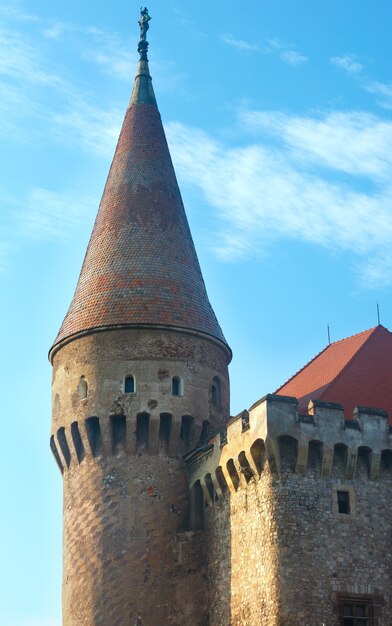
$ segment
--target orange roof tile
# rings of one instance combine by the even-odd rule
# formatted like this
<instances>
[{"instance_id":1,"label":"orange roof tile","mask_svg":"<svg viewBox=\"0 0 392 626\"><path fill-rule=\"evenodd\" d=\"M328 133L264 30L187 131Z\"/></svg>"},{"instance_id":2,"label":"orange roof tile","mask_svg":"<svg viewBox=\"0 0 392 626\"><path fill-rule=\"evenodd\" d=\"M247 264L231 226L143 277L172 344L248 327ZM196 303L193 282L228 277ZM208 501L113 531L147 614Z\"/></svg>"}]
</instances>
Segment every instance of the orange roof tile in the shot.
<instances>
[{"instance_id":1,"label":"orange roof tile","mask_svg":"<svg viewBox=\"0 0 392 626\"><path fill-rule=\"evenodd\" d=\"M330 344L303 368L277 390L276 394L298 397L300 411L305 413L310 399L339 403L345 407L345 418L351 418L355 406L365 406L387 410L392 421L392 332L380 325L358 334Z\"/></svg>"}]
</instances>

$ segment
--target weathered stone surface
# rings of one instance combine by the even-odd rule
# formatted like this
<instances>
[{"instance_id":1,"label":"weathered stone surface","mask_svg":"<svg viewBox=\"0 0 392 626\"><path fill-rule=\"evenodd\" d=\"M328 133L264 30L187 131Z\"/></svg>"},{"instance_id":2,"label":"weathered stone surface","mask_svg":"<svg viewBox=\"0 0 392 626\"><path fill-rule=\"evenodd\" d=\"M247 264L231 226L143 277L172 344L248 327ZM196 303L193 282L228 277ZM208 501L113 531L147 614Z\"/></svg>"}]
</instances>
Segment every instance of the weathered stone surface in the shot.
<instances>
[{"instance_id":1,"label":"weathered stone surface","mask_svg":"<svg viewBox=\"0 0 392 626\"><path fill-rule=\"evenodd\" d=\"M227 353L221 344L199 337L171 331L144 331L140 329L108 331L82 337L61 348L54 356L52 449L63 471L64 485L64 523L63 626L121 626L129 625L151 626L156 624L202 626L208 625L208 610L204 548L200 533L189 532L189 489L182 455L188 447L197 445L206 419L216 428L227 420L229 401ZM221 406L212 406L211 385L216 376L221 381ZM129 375L135 376L135 393L124 393L124 378ZM181 395L173 396L171 384L174 375L182 379ZM186 438L182 431L183 417L194 420ZM148 415L146 430L138 431L138 417Z\"/></svg>"},{"instance_id":2,"label":"weathered stone surface","mask_svg":"<svg viewBox=\"0 0 392 626\"><path fill-rule=\"evenodd\" d=\"M370 599L373 606L372 626L389 626L392 622L392 601L390 585L392 570L392 550L390 543L392 528L392 444L385 416L366 410L356 411L359 429L345 429L342 407L314 407L312 422L300 420L295 403L268 396L250 410L249 423L245 430L241 415L228 425L227 442L223 446L219 435L207 451L188 455L187 462L190 482L194 490L199 481L205 495L205 529L209 578L211 626L312 626L319 625L338 626L342 624L338 600L341 595ZM348 494L350 512L339 512L338 490ZM211 493L211 479L216 493Z\"/></svg>"}]
</instances>

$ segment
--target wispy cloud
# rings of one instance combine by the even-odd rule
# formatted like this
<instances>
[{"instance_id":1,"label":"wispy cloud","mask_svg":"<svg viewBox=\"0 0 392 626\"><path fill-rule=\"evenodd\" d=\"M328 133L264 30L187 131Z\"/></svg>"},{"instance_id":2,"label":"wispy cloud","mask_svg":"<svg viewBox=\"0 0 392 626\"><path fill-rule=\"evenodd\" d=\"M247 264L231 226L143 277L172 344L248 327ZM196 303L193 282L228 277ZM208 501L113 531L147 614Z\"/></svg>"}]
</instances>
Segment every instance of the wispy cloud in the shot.
<instances>
[{"instance_id":1,"label":"wispy cloud","mask_svg":"<svg viewBox=\"0 0 392 626\"><path fill-rule=\"evenodd\" d=\"M90 154L108 159L112 157L121 126L121 123L124 115L124 111L118 109L110 111L104 110L82 100L69 107L64 111L53 116L56 136L60 138L63 143L70 145L77 145Z\"/></svg>"},{"instance_id":2,"label":"wispy cloud","mask_svg":"<svg viewBox=\"0 0 392 626\"><path fill-rule=\"evenodd\" d=\"M278 53L282 61L289 65L293 66L297 66L302 64L308 61L308 57L305 55L297 51L293 45L287 43L278 37L267 39L268 47L269 51Z\"/></svg>"},{"instance_id":3,"label":"wispy cloud","mask_svg":"<svg viewBox=\"0 0 392 626\"><path fill-rule=\"evenodd\" d=\"M47 189L35 188L29 190L25 198L18 202L19 206L11 211L17 237L27 240L44 241L61 241L70 237L88 220L90 220L96 209L96 199L70 195L69 193L54 192Z\"/></svg>"},{"instance_id":4,"label":"wispy cloud","mask_svg":"<svg viewBox=\"0 0 392 626\"><path fill-rule=\"evenodd\" d=\"M185 127L179 124L169 125L169 136L176 167L182 180L198 190L216 211L221 227L215 249L222 258L234 259L268 249L268 241L292 239L334 250L349 251L357 261L362 280L369 286L391 282L392 255L388 252L392 244L392 196L390 143L383 133L392 133L392 124L367 114L353 113L303 118L275 113L249 112L241 116L241 121L254 136L253 143L236 148L230 148L200 130ZM264 138L266 127L271 135L270 142Z\"/></svg>"},{"instance_id":5,"label":"wispy cloud","mask_svg":"<svg viewBox=\"0 0 392 626\"><path fill-rule=\"evenodd\" d=\"M305 63L308 59L308 57L296 51L292 50L284 52L280 55L282 60L290 65L296 66Z\"/></svg>"},{"instance_id":6,"label":"wispy cloud","mask_svg":"<svg viewBox=\"0 0 392 626\"><path fill-rule=\"evenodd\" d=\"M330 58L331 63L341 69L355 80L358 86L369 93L374 94L377 98L376 103L383 108L390 109L392 108L392 84L376 80L366 73L364 64L360 62L355 54L352 53L341 56L335 56Z\"/></svg>"},{"instance_id":7,"label":"wispy cloud","mask_svg":"<svg viewBox=\"0 0 392 626\"><path fill-rule=\"evenodd\" d=\"M72 194L67 191L56 191L40 188L32 188L17 197L8 197L2 193L0 207L1 228L0 253L0 273L8 271L12 264L12 259L19 249L28 242L34 242L38 244L68 241L83 229L87 223L92 221L98 203L96 198L88 197L82 194Z\"/></svg>"},{"instance_id":8,"label":"wispy cloud","mask_svg":"<svg viewBox=\"0 0 392 626\"><path fill-rule=\"evenodd\" d=\"M255 51L259 50L258 45L250 43L242 39L238 39L229 34L221 35L221 40L225 43L233 47L241 50L250 51Z\"/></svg>"},{"instance_id":9,"label":"wispy cloud","mask_svg":"<svg viewBox=\"0 0 392 626\"><path fill-rule=\"evenodd\" d=\"M298 66L308 61L308 57L296 50L294 46L286 43L277 37L268 39L265 45L261 46L257 44L249 42L241 38L237 38L230 34L223 34L221 37L221 41L230 46L246 52L258 52L266 54L278 54L281 60L287 64L293 66Z\"/></svg>"},{"instance_id":10,"label":"wispy cloud","mask_svg":"<svg viewBox=\"0 0 392 626\"><path fill-rule=\"evenodd\" d=\"M349 74L358 74L362 72L364 68L363 64L359 62L354 54L348 54L341 56L335 56L330 58L331 63L344 71Z\"/></svg>"}]
</instances>

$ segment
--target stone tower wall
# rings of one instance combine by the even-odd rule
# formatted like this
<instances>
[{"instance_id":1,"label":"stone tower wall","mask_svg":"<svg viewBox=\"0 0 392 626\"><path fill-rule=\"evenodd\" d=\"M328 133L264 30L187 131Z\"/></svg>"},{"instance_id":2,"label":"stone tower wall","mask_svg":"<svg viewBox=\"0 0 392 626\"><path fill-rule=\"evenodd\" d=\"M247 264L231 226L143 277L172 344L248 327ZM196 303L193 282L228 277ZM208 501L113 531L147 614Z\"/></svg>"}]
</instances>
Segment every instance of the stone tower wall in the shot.
<instances>
[{"instance_id":1,"label":"stone tower wall","mask_svg":"<svg viewBox=\"0 0 392 626\"><path fill-rule=\"evenodd\" d=\"M226 599L212 614L211 626L242 626L253 624L264 626L338 626L341 622L340 609L343 598L372 604L371 626L389 626L392 622L392 600L390 586L392 571L392 439L385 412L358 407L352 420L345 420L343 406L319 403L311 404L309 416L298 415L296 399L277 396L268 396L233 420L225 432L212 440L208 449L188 455L187 462L192 494L199 484L205 497L204 524L209 564L211 606L219 596ZM350 513L339 512L338 491L348 494Z\"/></svg>"},{"instance_id":2,"label":"stone tower wall","mask_svg":"<svg viewBox=\"0 0 392 626\"><path fill-rule=\"evenodd\" d=\"M137 329L106 331L84 336L67 344L55 354L53 364L53 411L51 446L64 479L63 626L152 626L156 624L205 626L208 612L207 602L200 602L206 595L203 556L198 533L189 533L189 492L182 455L208 433L208 428L217 428L227 419L229 400L227 365L228 357L224 349L212 340L175 331ZM214 405L210 394L213 378L219 378L221 397L218 407ZM125 393L124 379L131 374L134 378L135 393ZM172 377L181 379L181 395L172 395Z\"/></svg>"}]
</instances>

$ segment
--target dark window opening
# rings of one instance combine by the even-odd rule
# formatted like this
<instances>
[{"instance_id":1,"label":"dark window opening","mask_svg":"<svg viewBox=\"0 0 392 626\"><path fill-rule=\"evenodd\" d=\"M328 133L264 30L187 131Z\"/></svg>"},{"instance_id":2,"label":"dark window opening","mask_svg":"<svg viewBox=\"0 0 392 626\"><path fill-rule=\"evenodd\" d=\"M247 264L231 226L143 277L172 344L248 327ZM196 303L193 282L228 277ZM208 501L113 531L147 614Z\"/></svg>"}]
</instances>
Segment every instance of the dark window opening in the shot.
<instances>
[{"instance_id":1,"label":"dark window opening","mask_svg":"<svg viewBox=\"0 0 392 626\"><path fill-rule=\"evenodd\" d=\"M85 423L87 436L93 457L97 456L101 453L102 449L102 438L99 421L99 417L91 417L87 419L86 418Z\"/></svg>"},{"instance_id":2,"label":"dark window opening","mask_svg":"<svg viewBox=\"0 0 392 626\"><path fill-rule=\"evenodd\" d=\"M66 428L62 427L58 430L57 435L58 442L64 458L64 459L66 463L67 467L69 467L71 462L71 456L70 451L66 437L65 433L65 429Z\"/></svg>"},{"instance_id":3,"label":"dark window opening","mask_svg":"<svg viewBox=\"0 0 392 626\"><path fill-rule=\"evenodd\" d=\"M85 453L84 447L79 430L78 423L74 421L71 425L71 434L74 445L75 450L77 457L79 463L84 459Z\"/></svg>"},{"instance_id":4,"label":"dark window opening","mask_svg":"<svg viewBox=\"0 0 392 626\"><path fill-rule=\"evenodd\" d=\"M296 468L298 453L298 442L295 438L285 435L278 437L279 451L282 471L290 471L294 472Z\"/></svg>"},{"instance_id":5,"label":"dark window opening","mask_svg":"<svg viewBox=\"0 0 392 626\"><path fill-rule=\"evenodd\" d=\"M173 377L172 380L172 395L175 396L181 396L182 394L182 383L180 378L178 377Z\"/></svg>"},{"instance_id":6,"label":"dark window opening","mask_svg":"<svg viewBox=\"0 0 392 626\"><path fill-rule=\"evenodd\" d=\"M110 417L112 436L112 450L113 454L117 454L120 452L125 451L126 443L126 417L123 415L114 415Z\"/></svg>"},{"instance_id":7,"label":"dark window opening","mask_svg":"<svg viewBox=\"0 0 392 626\"><path fill-rule=\"evenodd\" d=\"M135 380L133 376L128 376L125 378L124 387L124 392L127 393L135 393Z\"/></svg>"},{"instance_id":8,"label":"dark window opening","mask_svg":"<svg viewBox=\"0 0 392 626\"><path fill-rule=\"evenodd\" d=\"M341 626L372 626L373 622L373 608L371 600L357 598L353 599L347 598L342 598L340 604L340 622Z\"/></svg>"},{"instance_id":9,"label":"dark window opening","mask_svg":"<svg viewBox=\"0 0 392 626\"><path fill-rule=\"evenodd\" d=\"M207 419L203 421L202 430L200 436L200 443L203 444L207 444L211 433L211 428L210 423Z\"/></svg>"},{"instance_id":10,"label":"dark window opening","mask_svg":"<svg viewBox=\"0 0 392 626\"><path fill-rule=\"evenodd\" d=\"M193 435L193 425L194 421L193 417L189 416L183 416L182 419L181 424L180 437L181 441L185 444L185 448L188 449L192 443Z\"/></svg>"},{"instance_id":11,"label":"dark window opening","mask_svg":"<svg viewBox=\"0 0 392 626\"><path fill-rule=\"evenodd\" d=\"M344 514L350 514L350 499L349 495L350 495L348 491L341 491L337 490L337 496L338 512Z\"/></svg>"},{"instance_id":12,"label":"dark window opening","mask_svg":"<svg viewBox=\"0 0 392 626\"><path fill-rule=\"evenodd\" d=\"M241 417L242 432L244 432L250 428L250 421L249 412L245 410L245 411L242 412Z\"/></svg>"},{"instance_id":13,"label":"dark window opening","mask_svg":"<svg viewBox=\"0 0 392 626\"><path fill-rule=\"evenodd\" d=\"M317 475L321 474L323 454L323 446L322 442L315 440L309 441L308 456L308 467L310 471Z\"/></svg>"},{"instance_id":14,"label":"dark window opening","mask_svg":"<svg viewBox=\"0 0 392 626\"><path fill-rule=\"evenodd\" d=\"M220 407L221 405L221 382L219 378L218 377L214 377L211 386L211 399L212 405L216 407Z\"/></svg>"},{"instance_id":15,"label":"dark window opening","mask_svg":"<svg viewBox=\"0 0 392 626\"><path fill-rule=\"evenodd\" d=\"M169 448L170 437L171 433L172 421L172 416L169 414L161 414L160 417L159 440L159 445L161 449L166 450Z\"/></svg>"},{"instance_id":16,"label":"dark window opening","mask_svg":"<svg viewBox=\"0 0 392 626\"><path fill-rule=\"evenodd\" d=\"M50 439L50 447L52 452L61 472L62 474L64 470L64 468L59 455L57 449L54 439L54 438L53 434Z\"/></svg>"},{"instance_id":17,"label":"dark window opening","mask_svg":"<svg viewBox=\"0 0 392 626\"><path fill-rule=\"evenodd\" d=\"M199 480L192 486L191 497L191 525L193 530L204 530L204 494Z\"/></svg>"},{"instance_id":18,"label":"dark window opening","mask_svg":"<svg viewBox=\"0 0 392 626\"><path fill-rule=\"evenodd\" d=\"M208 492L210 496L212 503L214 503L218 501L218 496L210 473L208 473L205 477L205 483L207 487Z\"/></svg>"},{"instance_id":19,"label":"dark window opening","mask_svg":"<svg viewBox=\"0 0 392 626\"><path fill-rule=\"evenodd\" d=\"M221 466L218 466L215 473L217 480L223 495L225 495L228 491L228 486Z\"/></svg>"},{"instance_id":20,"label":"dark window opening","mask_svg":"<svg viewBox=\"0 0 392 626\"><path fill-rule=\"evenodd\" d=\"M392 451L390 450L383 450L381 455L380 472L381 476L383 476L383 474L387 474L392 472Z\"/></svg>"},{"instance_id":21,"label":"dark window opening","mask_svg":"<svg viewBox=\"0 0 392 626\"><path fill-rule=\"evenodd\" d=\"M252 445L250 449L251 456L260 476L264 466L265 453L265 449L263 441L261 439L257 439Z\"/></svg>"},{"instance_id":22,"label":"dark window opening","mask_svg":"<svg viewBox=\"0 0 392 626\"><path fill-rule=\"evenodd\" d=\"M344 444L335 444L334 449L334 453L332 467L332 476L337 477L343 478L346 476L346 472L348 455L348 447Z\"/></svg>"},{"instance_id":23,"label":"dark window opening","mask_svg":"<svg viewBox=\"0 0 392 626\"><path fill-rule=\"evenodd\" d=\"M149 429L149 424L150 416L144 413L137 416L137 424L136 435L137 447L139 450L144 449L148 447Z\"/></svg>"},{"instance_id":24,"label":"dark window opening","mask_svg":"<svg viewBox=\"0 0 392 626\"><path fill-rule=\"evenodd\" d=\"M233 459L229 459L227 462L226 466L235 490L237 491L240 485L240 479L236 469L235 466Z\"/></svg>"},{"instance_id":25,"label":"dark window opening","mask_svg":"<svg viewBox=\"0 0 392 626\"><path fill-rule=\"evenodd\" d=\"M370 474L371 460L371 449L366 447L362 446L358 448L357 464L356 469L356 478L368 479Z\"/></svg>"},{"instance_id":26,"label":"dark window opening","mask_svg":"<svg viewBox=\"0 0 392 626\"><path fill-rule=\"evenodd\" d=\"M239 455L238 459L240 466L241 473L243 474L247 483L249 483L252 478L253 478L254 474L253 470L250 466L245 453L243 450Z\"/></svg>"}]
</instances>

